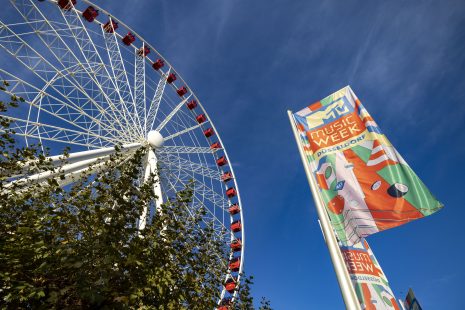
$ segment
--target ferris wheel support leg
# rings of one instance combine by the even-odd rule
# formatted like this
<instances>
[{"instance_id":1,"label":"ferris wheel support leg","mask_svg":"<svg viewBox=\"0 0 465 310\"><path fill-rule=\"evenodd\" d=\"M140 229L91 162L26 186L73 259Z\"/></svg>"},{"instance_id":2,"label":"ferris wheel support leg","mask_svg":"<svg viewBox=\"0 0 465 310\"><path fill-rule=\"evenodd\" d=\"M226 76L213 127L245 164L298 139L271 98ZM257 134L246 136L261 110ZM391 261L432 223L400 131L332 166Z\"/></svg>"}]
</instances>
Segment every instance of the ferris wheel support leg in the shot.
<instances>
[{"instance_id":1,"label":"ferris wheel support leg","mask_svg":"<svg viewBox=\"0 0 465 310\"><path fill-rule=\"evenodd\" d=\"M144 182L148 180L152 174L157 176L158 172L157 165L157 158L152 148L149 148L147 155L147 158L145 168ZM158 214L161 210L161 204L163 203L162 194L161 188L159 180L154 184L154 192L157 197L155 201L155 209ZM147 221L148 210L149 206L145 205L141 216L139 220L139 230L143 230L145 228Z\"/></svg>"},{"instance_id":2,"label":"ferris wheel support leg","mask_svg":"<svg viewBox=\"0 0 465 310\"><path fill-rule=\"evenodd\" d=\"M72 153L71 152L67 158L63 155L54 156L46 158L56 167L60 166L60 169L56 171L52 170L40 172L33 175L26 176L17 179L5 185L7 189L15 184L21 185L26 184L29 182L41 182L51 178L55 178L61 174L65 174L65 176L73 176L74 178L78 176L80 172L83 172L90 168L92 169L96 169L101 166L103 162L107 160L110 156L116 152L115 147L110 148L106 148ZM120 152L125 153L136 149L142 145L139 143L134 143L132 144L124 145ZM27 174L28 169L33 165L32 161L25 164L22 168L23 174Z\"/></svg>"}]
</instances>

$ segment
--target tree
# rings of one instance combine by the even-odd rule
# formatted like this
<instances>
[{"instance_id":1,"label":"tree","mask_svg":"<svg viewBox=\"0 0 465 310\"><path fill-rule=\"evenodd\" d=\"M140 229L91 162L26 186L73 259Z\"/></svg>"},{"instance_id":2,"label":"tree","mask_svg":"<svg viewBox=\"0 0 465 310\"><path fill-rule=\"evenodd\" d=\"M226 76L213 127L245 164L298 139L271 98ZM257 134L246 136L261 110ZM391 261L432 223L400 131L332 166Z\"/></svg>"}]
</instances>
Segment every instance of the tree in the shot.
<instances>
[{"instance_id":1,"label":"tree","mask_svg":"<svg viewBox=\"0 0 465 310\"><path fill-rule=\"evenodd\" d=\"M39 145L22 146L14 139L9 120L0 115L0 298L7 308L131 308L164 309L213 309L216 305L227 268L228 248L214 237L214 232L201 221L206 211L200 208L192 215L186 209L192 198L192 184L188 184L177 196L164 203L143 231L138 229L137 222L145 206L150 206L157 198L152 189L157 179L154 175L145 184L140 182L145 152L143 148L135 152L129 159L124 161L118 149L95 175L83 175L73 183L63 188L60 183L65 177L64 173L47 160L47 150L43 151ZM31 180L23 182L21 178L41 171L53 171L57 177L39 182ZM0 111L5 112L9 108L18 106L23 100L13 95L8 103L0 102ZM245 282L238 303L251 302L249 283ZM63 164L68 151L64 150ZM3 90L9 85L4 82Z\"/></svg>"}]
</instances>

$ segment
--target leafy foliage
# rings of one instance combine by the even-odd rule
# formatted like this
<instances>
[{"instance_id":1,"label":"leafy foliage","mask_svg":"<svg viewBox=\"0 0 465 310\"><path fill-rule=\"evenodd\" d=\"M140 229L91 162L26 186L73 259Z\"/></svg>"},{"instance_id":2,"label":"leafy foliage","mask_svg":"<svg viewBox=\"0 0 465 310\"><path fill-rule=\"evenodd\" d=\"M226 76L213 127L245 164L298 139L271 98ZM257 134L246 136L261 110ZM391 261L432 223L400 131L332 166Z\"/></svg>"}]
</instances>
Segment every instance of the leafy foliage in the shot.
<instances>
[{"instance_id":1,"label":"leafy foliage","mask_svg":"<svg viewBox=\"0 0 465 310\"><path fill-rule=\"evenodd\" d=\"M13 137L14 132L9 129L10 121L0 115L0 298L5 307L11 309L22 308L109 308L174 309L214 309L218 301L221 285L227 270L228 249L202 221L206 210L199 209L193 214L187 211L192 198L192 183L156 210L152 204L157 198L152 189L157 179L154 175L146 183L140 180L146 151L142 147L127 159L118 151L93 176L83 175L70 185L61 186L66 174L47 160L47 150L43 151L39 145L21 146ZM250 294L250 280L246 280L237 303L238 309L253 309L253 300ZM145 206L157 213L145 229L139 230L137 224ZM46 170L57 176L44 181L29 180L25 182L18 178ZM16 107L23 99L12 96L8 105L0 101L0 109L3 113L10 107ZM66 149L63 158L65 164L67 155ZM2 89L9 85L5 82Z\"/></svg>"}]
</instances>

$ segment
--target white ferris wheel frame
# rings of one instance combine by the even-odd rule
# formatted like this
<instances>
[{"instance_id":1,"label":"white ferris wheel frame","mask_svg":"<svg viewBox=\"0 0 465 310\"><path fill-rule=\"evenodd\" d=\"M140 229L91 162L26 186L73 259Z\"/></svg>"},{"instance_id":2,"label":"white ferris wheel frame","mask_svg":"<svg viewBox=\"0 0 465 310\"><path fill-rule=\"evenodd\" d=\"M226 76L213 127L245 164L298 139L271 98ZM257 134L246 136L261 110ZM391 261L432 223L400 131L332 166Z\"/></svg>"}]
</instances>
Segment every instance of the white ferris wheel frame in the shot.
<instances>
[{"instance_id":1,"label":"white ferris wheel frame","mask_svg":"<svg viewBox=\"0 0 465 310\"><path fill-rule=\"evenodd\" d=\"M131 44L134 54L134 86L130 87L130 79L120 47L123 36L116 31L106 32L103 27L105 23L96 18L93 22L101 29L107 55L101 55L82 17L82 13L74 5L68 10L60 10L56 0L47 1L55 4L66 22L60 24L79 49L75 50L69 46L61 30L55 27L56 23L47 19L40 7L43 1L23 0L9 0L13 6L22 17L25 22L6 24L0 20L0 47L26 67L28 73L43 85L39 87L1 68L0 77L11 85L6 92L25 98L29 108L27 117L5 116L15 123L17 135L24 137L26 145L35 139L40 141L65 143L87 149L71 153L62 169L66 174L66 179L61 181L62 185L69 184L83 172L94 173L99 170L104 160L116 151L114 145L123 144L121 151L129 154L141 147L148 147L144 170L146 179L152 173L157 175L157 151L180 170L169 183L173 190L177 187L170 182L183 183L181 171L185 170L210 178L218 178L226 171L218 165L215 169L176 155L182 154L211 155L215 161L219 159L218 152L222 153L227 162L226 166L232 174L237 202L240 207L239 218L242 228L236 234L222 223L230 237L230 242L241 239L240 266L236 276L227 273L224 280L233 279L238 285L243 271L245 240L243 210L239 190L232 165L217 130L200 101L192 91L181 98L160 122L156 122L167 84L175 90L178 85L188 85L163 56L132 29L103 9L87 0L79 1L98 10L102 16L106 16L123 28L133 34L138 41L164 62L167 71L159 70L160 77L149 106L146 91L146 65L155 63L148 55L138 55L139 48ZM207 124L212 128L220 145L220 149L213 149L207 146L194 146L176 145L172 146L150 145L147 140L148 133L152 131L160 132L167 126L186 104L188 100L195 100L206 121L191 126L165 136L163 141L168 141L197 130L203 130ZM222 205L223 209L232 205L231 199L223 197L205 184L196 188L210 203ZM34 34L54 57L54 62L48 60L42 52L23 37ZM19 178L13 182L35 181L39 182L55 176L51 171ZM54 117L72 129L39 121L45 117ZM74 101L84 100L95 108L90 113ZM147 207L139 222L139 228L143 229L147 223L148 212ZM156 196L163 197L162 183L154 186ZM29 32L18 33L12 28L28 26ZM166 79L170 73L176 74L177 80L168 84ZM58 165L62 160L61 156L51 156L51 160ZM74 111L65 117L59 108ZM87 81L98 89L86 89ZM237 288L231 295L232 301L237 297ZM219 303L224 297L227 289L223 288ZM79 120L82 115L92 123ZM223 182L223 194L229 188ZM107 57L110 63L106 64L101 57ZM157 210L162 199L155 201ZM235 220L231 214L229 224ZM232 250L229 259L235 257Z\"/></svg>"}]
</instances>

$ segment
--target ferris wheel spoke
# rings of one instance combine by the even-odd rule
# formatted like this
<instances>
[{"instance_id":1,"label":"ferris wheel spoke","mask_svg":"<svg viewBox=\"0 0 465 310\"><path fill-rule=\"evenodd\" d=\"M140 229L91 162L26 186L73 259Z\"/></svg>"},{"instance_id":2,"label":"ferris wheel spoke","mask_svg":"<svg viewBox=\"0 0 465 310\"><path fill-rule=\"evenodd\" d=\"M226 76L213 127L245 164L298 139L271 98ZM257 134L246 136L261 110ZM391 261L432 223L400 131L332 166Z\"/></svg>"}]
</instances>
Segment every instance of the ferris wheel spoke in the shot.
<instances>
[{"instance_id":1,"label":"ferris wheel spoke","mask_svg":"<svg viewBox=\"0 0 465 310\"><path fill-rule=\"evenodd\" d=\"M105 31L103 27L100 27L105 43L112 70L114 81L115 79L115 85L118 89L124 102L134 103L134 99L132 91L129 82L121 52L119 47L118 40L116 33L113 29L113 32L109 32ZM110 16L110 26L113 28L113 24Z\"/></svg>"},{"instance_id":2,"label":"ferris wheel spoke","mask_svg":"<svg viewBox=\"0 0 465 310\"><path fill-rule=\"evenodd\" d=\"M134 93L135 117L144 131L147 127L147 121L146 114L147 116L145 97L145 57L144 53L145 44L143 43L141 50L135 50L135 63L134 86ZM144 121L141 124L141 118Z\"/></svg>"},{"instance_id":3,"label":"ferris wheel spoke","mask_svg":"<svg viewBox=\"0 0 465 310\"><path fill-rule=\"evenodd\" d=\"M166 125L173 117L184 105L191 96L190 94L189 96L188 96L176 105L176 106L157 127L156 129L157 131L161 131Z\"/></svg>"},{"instance_id":4,"label":"ferris wheel spoke","mask_svg":"<svg viewBox=\"0 0 465 310\"><path fill-rule=\"evenodd\" d=\"M101 136L94 134L84 133L69 129L37 122L29 122L25 120L5 115L1 116L14 122L10 125L10 129L14 131L16 135L34 139L51 141L63 143L65 145L72 144L92 148L110 146L120 142L119 140L114 140L107 137Z\"/></svg>"},{"instance_id":5,"label":"ferris wheel spoke","mask_svg":"<svg viewBox=\"0 0 465 310\"><path fill-rule=\"evenodd\" d=\"M164 165L172 169L178 169L180 170L191 171L197 174L216 180L221 180L221 174L218 170L214 170L203 165L199 163L196 163L173 154L166 153L158 157L159 161Z\"/></svg>"},{"instance_id":6,"label":"ferris wheel spoke","mask_svg":"<svg viewBox=\"0 0 465 310\"><path fill-rule=\"evenodd\" d=\"M217 149L209 147L204 147L184 146L163 146L162 148L158 149L157 150L157 154L208 154L212 154L218 151L220 149Z\"/></svg>"},{"instance_id":7,"label":"ferris wheel spoke","mask_svg":"<svg viewBox=\"0 0 465 310\"><path fill-rule=\"evenodd\" d=\"M99 53L93 41L82 22L79 11L74 8L67 11L65 10L60 10L61 13L79 49L89 66L92 64L97 64L92 68L99 88L102 89L105 95L109 100L109 104L114 108L112 112L122 115L126 125L131 127L136 130L139 137L143 137L143 135L140 127L136 126L131 126L131 124L136 124L133 113L128 110L128 107L122 98L109 73L106 66Z\"/></svg>"},{"instance_id":8,"label":"ferris wheel spoke","mask_svg":"<svg viewBox=\"0 0 465 310\"><path fill-rule=\"evenodd\" d=\"M184 134L192 131L202 126L202 124L197 124L197 125L187 128L171 135L170 135L165 138L164 137L165 142L172 139Z\"/></svg>"},{"instance_id":9,"label":"ferris wheel spoke","mask_svg":"<svg viewBox=\"0 0 465 310\"><path fill-rule=\"evenodd\" d=\"M167 81L167 77L169 74L171 70L171 68L169 68L166 73L162 73L152 100L147 115L147 126L149 126L145 129L148 131L153 128L160 104L164 91Z\"/></svg>"}]
</instances>

